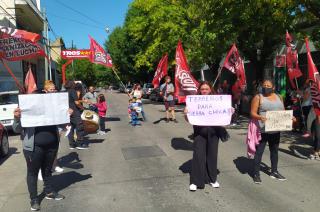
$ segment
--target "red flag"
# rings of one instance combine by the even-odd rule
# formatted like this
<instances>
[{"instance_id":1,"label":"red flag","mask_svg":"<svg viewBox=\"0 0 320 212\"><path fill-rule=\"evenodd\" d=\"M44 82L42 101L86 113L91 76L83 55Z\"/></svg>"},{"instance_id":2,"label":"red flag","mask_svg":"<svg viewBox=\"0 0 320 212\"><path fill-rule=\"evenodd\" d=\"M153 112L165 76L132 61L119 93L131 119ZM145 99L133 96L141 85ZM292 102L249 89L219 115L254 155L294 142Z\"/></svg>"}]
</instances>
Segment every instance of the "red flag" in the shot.
<instances>
[{"instance_id":1,"label":"red flag","mask_svg":"<svg viewBox=\"0 0 320 212\"><path fill-rule=\"evenodd\" d=\"M313 80L315 83L312 84L311 89L311 94L313 105L316 115L320 116L320 94L319 96L320 90L320 78L319 73L316 66L313 61L310 50L309 45L308 38L305 38L307 53L308 67L308 71L309 79Z\"/></svg>"},{"instance_id":2,"label":"red flag","mask_svg":"<svg viewBox=\"0 0 320 212\"><path fill-rule=\"evenodd\" d=\"M289 47L295 46L292 44L293 40L291 36L288 32L287 30L286 33L286 46Z\"/></svg>"},{"instance_id":3,"label":"red flag","mask_svg":"<svg viewBox=\"0 0 320 212\"><path fill-rule=\"evenodd\" d=\"M105 50L90 36L89 35L90 43L90 48L91 52L90 61L93 63L100 64L110 68L112 67L112 61L110 55L106 54Z\"/></svg>"},{"instance_id":4,"label":"red flag","mask_svg":"<svg viewBox=\"0 0 320 212\"><path fill-rule=\"evenodd\" d=\"M165 54L161 59L157 67L152 84L154 85L154 89L155 88L159 87L161 79L165 76L167 75L168 58L168 54Z\"/></svg>"},{"instance_id":5,"label":"red flag","mask_svg":"<svg viewBox=\"0 0 320 212\"><path fill-rule=\"evenodd\" d=\"M36 90L37 90L36 82L35 81L32 70L31 71L31 66L29 66L29 69L26 75L25 82L26 93L28 94L32 93Z\"/></svg>"},{"instance_id":6,"label":"red flag","mask_svg":"<svg viewBox=\"0 0 320 212\"><path fill-rule=\"evenodd\" d=\"M38 56L46 56L46 55L43 49L36 43L31 42L31 41L20 38L16 38L11 36L8 34L1 34L0 37L0 57L10 61L15 61L20 60L37 57Z\"/></svg>"},{"instance_id":7,"label":"red flag","mask_svg":"<svg viewBox=\"0 0 320 212\"><path fill-rule=\"evenodd\" d=\"M246 86L246 78L244 66L244 62L241 58L240 63L240 64L237 70L237 79L238 77L240 87L243 88Z\"/></svg>"},{"instance_id":8,"label":"red flag","mask_svg":"<svg viewBox=\"0 0 320 212\"><path fill-rule=\"evenodd\" d=\"M35 33L30 32L23 30L15 29L8 27L4 26L0 26L0 37L1 39L1 34L3 33L15 38L18 38L35 43L36 42L40 39L40 35Z\"/></svg>"},{"instance_id":9,"label":"red flag","mask_svg":"<svg viewBox=\"0 0 320 212\"><path fill-rule=\"evenodd\" d=\"M198 88L199 83L197 82L191 74L190 70L188 66L187 62L182 45L181 41L179 41L176 50L176 60L175 81L175 96L178 97L178 102L180 103L185 102L185 99L187 95L193 95L197 94Z\"/></svg>"},{"instance_id":10,"label":"red flag","mask_svg":"<svg viewBox=\"0 0 320 212\"><path fill-rule=\"evenodd\" d=\"M227 69L233 73L236 74L238 69L241 68L241 58L235 44L233 44L233 45L228 53L224 62L223 67Z\"/></svg>"}]
</instances>

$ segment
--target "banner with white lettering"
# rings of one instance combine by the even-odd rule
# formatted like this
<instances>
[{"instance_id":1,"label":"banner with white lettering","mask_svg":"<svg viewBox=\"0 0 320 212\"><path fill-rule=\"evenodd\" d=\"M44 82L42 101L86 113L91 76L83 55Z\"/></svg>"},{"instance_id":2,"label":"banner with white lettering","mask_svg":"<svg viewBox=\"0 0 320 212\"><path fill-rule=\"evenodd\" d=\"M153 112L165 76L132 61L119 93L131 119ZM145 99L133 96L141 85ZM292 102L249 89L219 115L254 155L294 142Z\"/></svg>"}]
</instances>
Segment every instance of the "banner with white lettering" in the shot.
<instances>
[{"instance_id":1,"label":"banner with white lettering","mask_svg":"<svg viewBox=\"0 0 320 212\"><path fill-rule=\"evenodd\" d=\"M14 61L26 59L31 58L38 56L45 56L45 52L44 51L38 44L24 39L12 37L8 35L4 34L6 35L1 36L0 41L0 57L5 59L9 61Z\"/></svg>"},{"instance_id":2,"label":"banner with white lettering","mask_svg":"<svg viewBox=\"0 0 320 212\"><path fill-rule=\"evenodd\" d=\"M81 49L79 50L62 50L61 53L61 58L64 59L90 59L91 55L91 50L89 49Z\"/></svg>"},{"instance_id":3,"label":"banner with white lettering","mask_svg":"<svg viewBox=\"0 0 320 212\"><path fill-rule=\"evenodd\" d=\"M188 111L187 116L190 124L194 125L203 126L225 126L230 124L233 111L231 104L231 95L188 95L186 98L186 106Z\"/></svg>"},{"instance_id":4,"label":"banner with white lettering","mask_svg":"<svg viewBox=\"0 0 320 212\"><path fill-rule=\"evenodd\" d=\"M284 111L267 111L266 114L265 130L266 132L283 131L290 131L292 130L292 126L293 110L288 110Z\"/></svg>"}]
</instances>

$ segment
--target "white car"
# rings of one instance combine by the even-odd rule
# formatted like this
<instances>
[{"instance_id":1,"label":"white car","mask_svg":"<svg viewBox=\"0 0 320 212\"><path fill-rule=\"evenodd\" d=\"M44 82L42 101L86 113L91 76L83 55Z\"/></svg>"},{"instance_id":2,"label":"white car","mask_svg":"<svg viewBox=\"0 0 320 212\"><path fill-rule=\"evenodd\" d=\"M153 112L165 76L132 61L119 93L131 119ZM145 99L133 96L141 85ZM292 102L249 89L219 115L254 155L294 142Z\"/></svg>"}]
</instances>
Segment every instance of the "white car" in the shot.
<instances>
[{"instance_id":1,"label":"white car","mask_svg":"<svg viewBox=\"0 0 320 212\"><path fill-rule=\"evenodd\" d=\"M18 97L19 91L8 91L4 92L0 92L0 123L1 123L8 129L12 129L13 122L14 118L14 109L18 107Z\"/></svg>"}]
</instances>

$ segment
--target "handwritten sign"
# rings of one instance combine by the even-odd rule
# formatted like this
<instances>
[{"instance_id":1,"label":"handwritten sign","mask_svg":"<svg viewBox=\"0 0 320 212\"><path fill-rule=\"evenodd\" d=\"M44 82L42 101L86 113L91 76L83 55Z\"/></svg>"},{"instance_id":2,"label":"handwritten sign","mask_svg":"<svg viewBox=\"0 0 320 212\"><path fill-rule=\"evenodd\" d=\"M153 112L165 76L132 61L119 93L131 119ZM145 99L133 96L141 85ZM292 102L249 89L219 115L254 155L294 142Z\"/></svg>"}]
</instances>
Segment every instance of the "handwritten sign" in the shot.
<instances>
[{"instance_id":1,"label":"handwritten sign","mask_svg":"<svg viewBox=\"0 0 320 212\"><path fill-rule=\"evenodd\" d=\"M231 104L231 95L188 95L186 98L186 106L188 110L187 116L190 124L194 125L205 126L221 126L230 125L231 119L233 112Z\"/></svg>"},{"instance_id":2,"label":"handwritten sign","mask_svg":"<svg viewBox=\"0 0 320 212\"><path fill-rule=\"evenodd\" d=\"M292 129L292 124L293 112L292 110L288 110L286 111L267 111L266 114L267 121L265 123L265 130L266 132L279 131L291 131Z\"/></svg>"},{"instance_id":3,"label":"handwritten sign","mask_svg":"<svg viewBox=\"0 0 320 212\"><path fill-rule=\"evenodd\" d=\"M30 127L43 126L64 124L70 122L69 114L68 112L69 106L68 97L68 93L52 93L48 94L34 94L20 95L18 96L19 102L19 106L21 110L21 121L22 127Z\"/></svg>"}]
</instances>

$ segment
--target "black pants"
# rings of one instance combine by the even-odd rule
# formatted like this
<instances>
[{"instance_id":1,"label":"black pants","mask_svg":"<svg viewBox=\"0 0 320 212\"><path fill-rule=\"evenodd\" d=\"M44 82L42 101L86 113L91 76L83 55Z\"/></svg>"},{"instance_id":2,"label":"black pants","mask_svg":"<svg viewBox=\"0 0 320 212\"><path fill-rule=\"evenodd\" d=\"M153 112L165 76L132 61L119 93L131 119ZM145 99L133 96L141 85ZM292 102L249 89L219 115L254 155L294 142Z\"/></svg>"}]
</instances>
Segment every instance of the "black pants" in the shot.
<instances>
[{"instance_id":1,"label":"black pants","mask_svg":"<svg viewBox=\"0 0 320 212\"><path fill-rule=\"evenodd\" d=\"M314 133L315 133L314 140L314 150L315 152L319 152L320 150L320 124L316 121L318 120L315 120L313 126L314 124L314 130L315 128Z\"/></svg>"},{"instance_id":2,"label":"black pants","mask_svg":"<svg viewBox=\"0 0 320 212\"><path fill-rule=\"evenodd\" d=\"M36 199L38 195L37 188L38 173L41 168L41 171L44 183L44 192L47 194L53 192L52 183L51 184L52 169L53 163L57 154L59 145L58 144L56 145L51 145L47 147L46 146L42 147L38 146L35 145L34 150L33 152L25 150L23 150L24 155L26 160L27 168L27 184L30 197L31 200Z\"/></svg>"},{"instance_id":3,"label":"black pants","mask_svg":"<svg viewBox=\"0 0 320 212\"><path fill-rule=\"evenodd\" d=\"M219 138L214 134L210 134L205 137L201 135L196 135L194 139L194 146L192 164L192 169L190 177L190 184L195 184L199 188L203 188L205 185L205 183L216 182L217 178L217 164L218 150L218 146Z\"/></svg>"},{"instance_id":4,"label":"black pants","mask_svg":"<svg viewBox=\"0 0 320 212\"><path fill-rule=\"evenodd\" d=\"M267 133L263 133L261 134L262 138L258 146L256 146L256 151L254 159L254 173L255 175L259 175L261 161L264 150L267 143L268 141L270 153L271 166L271 170L272 172L276 172L277 171L278 161L278 152L280 140L280 133L269 134Z\"/></svg>"},{"instance_id":5,"label":"black pants","mask_svg":"<svg viewBox=\"0 0 320 212\"><path fill-rule=\"evenodd\" d=\"M303 117L304 115L303 119L304 123L303 124L306 131L307 129L306 130L307 126L306 127L307 123L308 115L312 107L313 106L304 106L302 107Z\"/></svg>"},{"instance_id":6,"label":"black pants","mask_svg":"<svg viewBox=\"0 0 320 212\"><path fill-rule=\"evenodd\" d=\"M84 139L84 133L85 135L84 126L81 117L80 113L76 112L70 117L70 121L71 127L70 132L68 135L69 144L70 146L74 146L75 145L74 136L74 130L76 129L77 138L77 142L82 143Z\"/></svg>"},{"instance_id":7,"label":"black pants","mask_svg":"<svg viewBox=\"0 0 320 212\"><path fill-rule=\"evenodd\" d=\"M100 131L105 131L105 117L99 116L99 121Z\"/></svg>"}]
</instances>

